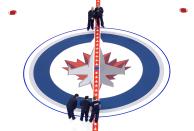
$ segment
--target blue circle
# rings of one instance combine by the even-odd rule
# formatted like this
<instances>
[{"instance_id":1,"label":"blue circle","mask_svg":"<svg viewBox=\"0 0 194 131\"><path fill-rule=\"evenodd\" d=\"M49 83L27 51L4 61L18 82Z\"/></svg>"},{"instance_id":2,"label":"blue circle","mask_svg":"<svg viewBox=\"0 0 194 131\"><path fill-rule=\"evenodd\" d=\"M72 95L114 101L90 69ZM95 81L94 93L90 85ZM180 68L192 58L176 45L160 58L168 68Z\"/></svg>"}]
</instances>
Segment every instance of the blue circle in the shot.
<instances>
[{"instance_id":1,"label":"blue circle","mask_svg":"<svg viewBox=\"0 0 194 131\"><path fill-rule=\"evenodd\" d=\"M121 36L111 34L103 33L101 35L101 39L106 42L117 44L127 48L132 51L138 56L142 63L143 67L143 73L141 78L137 84L131 89L127 91L124 93L108 98L102 98L101 100L102 106L102 110L105 109L111 109L120 107L126 105L135 101L146 95L154 86L158 79L159 75L159 65L157 60L152 52L143 45L138 42L128 38ZM83 35L80 35L69 38L68 38L57 43L49 48L40 55L35 64L34 69L34 79L37 85L42 92L46 95L53 100L62 104L66 104L71 95L62 90L56 85L54 83L51 78L50 73L50 66L53 61L56 57L59 54L63 51L71 47L79 44L91 42L93 39L93 34L87 34Z\"/></svg>"},{"instance_id":2,"label":"blue circle","mask_svg":"<svg viewBox=\"0 0 194 131\"><path fill-rule=\"evenodd\" d=\"M123 36L115 35L114 34L102 33L101 37L102 41L111 43L119 45L124 47L127 48L132 51L138 56L142 63L143 67L143 73L141 78L137 84L131 89L123 93L113 97L105 98L101 99L102 107L102 109L111 109L123 106L133 102L139 99L144 96L153 88L157 81L159 77L160 71L159 64L156 58L152 52L143 45L138 42ZM35 64L34 69L34 79L37 85L42 92L50 98L60 103L66 105L64 104L68 102L67 101L72 95L65 92L56 86L53 82L50 76L49 69L50 71L50 66L52 62L56 57L57 55L66 49L79 44L90 42L93 40L93 34L86 34L84 35L80 35L65 39L48 48L48 49L41 54ZM31 53L32 54L36 49ZM25 77L24 76L24 81L25 81ZM166 58L167 58L165 54L164 54ZM26 65L28 59L25 64ZM24 65L24 69L25 71L25 67ZM169 76L170 78L170 74L169 72ZM169 80L170 79L168 79L167 84ZM27 86L26 82L25 82L26 86ZM147 104L151 102L151 101L147 103ZM31 94L35 97L32 93ZM118 30L120 29L115 29ZM133 32L128 32L131 33ZM153 42L152 43L155 45ZM158 46L157 47L160 49ZM170 70L170 65L169 68ZM118 115L120 114L115 114Z\"/></svg>"}]
</instances>

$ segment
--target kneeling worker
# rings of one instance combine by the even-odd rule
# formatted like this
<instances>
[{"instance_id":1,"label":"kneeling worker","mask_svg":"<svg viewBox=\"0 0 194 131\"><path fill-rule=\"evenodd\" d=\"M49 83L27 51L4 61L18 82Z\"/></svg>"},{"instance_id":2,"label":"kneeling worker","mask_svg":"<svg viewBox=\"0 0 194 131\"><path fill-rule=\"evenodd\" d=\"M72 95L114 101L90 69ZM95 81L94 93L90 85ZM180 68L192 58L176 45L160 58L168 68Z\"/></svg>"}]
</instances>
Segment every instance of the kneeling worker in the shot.
<instances>
[{"instance_id":1,"label":"kneeling worker","mask_svg":"<svg viewBox=\"0 0 194 131\"><path fill-rule=\"evenodd\" d=\"M94 16L95 14L94 7L91 7L91 10L89 10L88 15L88 22L87 29L88 31L91 27L92 31L94 28Z\"/></svg>"},{"instance_id":2,"label":"kneeling worker","mask_svg":"<svg viewBox=\"0 0 194 131\"><path fill-rule=\"evenodd\" d=\"M101 24L101 25L104 29L103 13L104 11L102 7L98 5L95 9L95 16L98 27L100 27L100 22Z\"/></svg>"},{"instance_id":3,"label":"kneeling worker","mask_svg":"<svg viewBox=\"0 0 194 131\"><path fill-rule=\"evenodd\" d=\"M91 116L89 121L92 122L95 117L95 122L97 123L98 122L99 114L101 106L101 104L99 100L97 100L96 96L95 98L94 96L93 101L91 105L92 107L92 111Z\"/></svg>"},{"instance_id":4,"label":"kneeling worker","mask_svg":"<svg viewBox=\"0 0 194 131\"><path fill-rule=\"evenodd\" d=\"M67 107L68 116L70 120L72 117L73 121L75 119L74 110L76 109L77 105L77 99L79 95L77 94L75 94L72 98L71 97L66 105Z\"/></svg>"},{"instance_id":5,"label":"kneeling worker","mask_svg":"<svg viewBox=\"0 0 194 131\"><path fill-rule=\"evenodd\" d=\"M88 119L88 115L91 104L89 100L89 98L90 97L86 96L85 97L80 103L81 111L81 115L80 120L83 121L83 117L85 116L85 120L87 123Z\"/></svg>"}]
</instances>

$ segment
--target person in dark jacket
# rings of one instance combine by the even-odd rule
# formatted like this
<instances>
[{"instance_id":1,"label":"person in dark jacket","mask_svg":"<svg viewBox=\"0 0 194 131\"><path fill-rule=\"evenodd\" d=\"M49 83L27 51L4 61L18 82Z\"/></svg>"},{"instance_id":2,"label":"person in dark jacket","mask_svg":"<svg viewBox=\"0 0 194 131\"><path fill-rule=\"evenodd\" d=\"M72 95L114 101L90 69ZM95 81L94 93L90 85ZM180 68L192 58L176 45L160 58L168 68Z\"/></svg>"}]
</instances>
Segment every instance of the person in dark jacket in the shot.
<instances>
[{"instance_id":1,"label":"person in dark jacket","mask_svg":"<svg viewBox=\"0 0 194 131\"><path fill-rule=\"evenodd\" d=\"M77 99L79 95L77 94L76 94L71 98L70 98L66 106L67 106L67 110L69 119L73 118L72 119L74 120L75 119L74 110L76 109L77 105Z\"/></svg>"},{"instance_id":2,"label":"person in dark jacket","mask_svg":"<svg viewBox=\"0 0 194 131\"><path fill-rule=\"evenodd\" d=\"M98 26L100 26L100 24L101 22L101 26L104 28L103 14L104 11L103 8L98 5L95 9L95 18Z\"/></svg>"},{"instance_id":3,"label":"person in dark jacket","mask_svg":"<svg viewBox=\"0 0 194 131\"><path fill-rule=\"evenodd\" d=\"M89 98L90 97L86 96L85 97L80 103L81 111L81 115L80 120L83 121L83 118L85 114L85 120L87 123L88 119L88 115L91 104L89 100Z\"/></svg>"},{"instance_id":4,"label":"person in dark jacket","mask_svg":"<svg viewBox=\"0 0 194 131\"><path fill-rule=\"evenodd\" d=\"M89 9L88 16L88 22L87 29L88 31L91 27L92 31L94 28L94 17L95 13L94 8L93 6L90 11Z\"/></svg>"},{"instance_id":5,"label":"person in dark jacket","mask_svg":"<svg viewBox=\"0 0 194 131\"><path fill-rule=\"evenodd\" d=\"M99 114L101 106L101 104L99 100L97 100L94 96L93 101L91 105L92 107L91 117L90 115L90 120L88 121L92 122L95 117L95 122L97 123L98 122Z\"/></svg>"}]
</instances>

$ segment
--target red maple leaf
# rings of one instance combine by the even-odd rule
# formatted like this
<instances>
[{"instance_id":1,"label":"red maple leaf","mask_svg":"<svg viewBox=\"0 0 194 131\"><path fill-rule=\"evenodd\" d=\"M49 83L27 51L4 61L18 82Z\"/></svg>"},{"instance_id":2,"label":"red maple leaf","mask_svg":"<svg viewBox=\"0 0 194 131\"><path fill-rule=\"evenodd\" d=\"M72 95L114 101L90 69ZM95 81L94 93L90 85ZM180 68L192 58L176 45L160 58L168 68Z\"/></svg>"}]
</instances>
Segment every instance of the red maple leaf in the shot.
<instances>
[{"instance_id":1,"label":"red maple leaf","mask_svg":"<svg viewBox=\"0 0 194 131\"><path fill-rule=\"evenodd\" d=\"M77 60L76 62L71 61L67 60L65 60L66 63L68 67L63 67L64 69L68 71L69 66L72 69L80 67L85 65L89 65L88 64L90 57L90 55L86 53L83 53L84 59L85 62L82 61L78 59ZM127 69L131 67L129 66L126 67L126 65L128 62L128 60L117 61L117 59L113 59L113 60L109 62L109 60L111 53L108 53L103 55L104 56L105 64L119 68L123 68L121 67L125 66L125 70L127 70ZM88 76L86 75L76 75L78 76L78 80L83 80ZM106 75L106 77L110 80L116 79L113 77L117 75Z\"/></svg>"}]
</instances>

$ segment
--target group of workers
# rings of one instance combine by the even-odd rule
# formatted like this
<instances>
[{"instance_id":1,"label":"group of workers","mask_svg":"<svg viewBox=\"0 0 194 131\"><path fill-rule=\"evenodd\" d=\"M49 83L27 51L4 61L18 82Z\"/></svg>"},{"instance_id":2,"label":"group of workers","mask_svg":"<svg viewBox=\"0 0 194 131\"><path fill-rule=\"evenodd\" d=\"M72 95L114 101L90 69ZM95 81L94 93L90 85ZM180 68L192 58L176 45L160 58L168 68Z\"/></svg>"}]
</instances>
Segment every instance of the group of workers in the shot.
<instances>
[{"instance_id":1,"label":"group of workers","mask_svg":"<svg viewBox=\"0 0 194 131\"><path fill-rule=\"evenodd\" d=\"M94 10L94 7L91 8L91 10L89 10L88 15L88 24L87 29L88 31L91 27L92 31L94 28L94 20L96 20L97 25L99 28L101 22L101 26L104 28L103 13L104 12L103 8L98 5Z\"/></svg>"},{"instance_id":2,"label":"group of workers","mask_svg":"<svg viewBox=\"0 0 194 131\"><path fill-rule=\"evenodd\" d=\"M95 122L98 122L99 114L101 106L101 105L100 101L96 98L94 97L92 102L91 103L88 96L84 96L86 97L82 100L80 102L81 111L80 120L83 121L84 116L85 118L86 123L88 120L90 108L93 108L91 109L91 113L90 117L89 122L93 122L91 121L95 120ZM74 111L77 107L77 102L78 104L77 100L79 96L80 95L76 94L71 98L70 98L67 104L66 103L68 115L69 119L70 119L74 120L75 118Z\"/></svg>"},{"instance_id":3,"label":"group of workers","mask_svg":"<svg viewBox=\"0 0 194 131\"><path fill-rule=\"evenodd\" d=\"M86 97L82 100L80 102L81 111L80 120L83 121L84 116L85 118L86 123L88 120L90 108L92 108L90 117L89 122L93 122L91 121L95 120L93 121L98 122L99 114L101 106L101 105L100 101L96 98L94 97L92 102L91 103L88 96L84 96ZM90 11L89 9L88 16L88 22L87 29L88 31L91 27L92 31L94 28L94 20L96 20L97 26L100 27L100 22L101 24L101 25L104 29L103 13L104 11L102 7L98 6L96 8L92 7ZM78 107L77 106L78 101L77 100L79 96L80 95L76 94L71 98L70 98L66 105L67 106L67 110L69 119L75 120L74 110Z\"/></svg>"}]
</instances>

